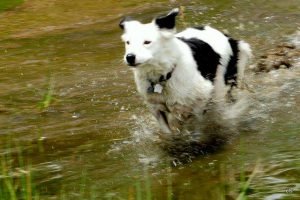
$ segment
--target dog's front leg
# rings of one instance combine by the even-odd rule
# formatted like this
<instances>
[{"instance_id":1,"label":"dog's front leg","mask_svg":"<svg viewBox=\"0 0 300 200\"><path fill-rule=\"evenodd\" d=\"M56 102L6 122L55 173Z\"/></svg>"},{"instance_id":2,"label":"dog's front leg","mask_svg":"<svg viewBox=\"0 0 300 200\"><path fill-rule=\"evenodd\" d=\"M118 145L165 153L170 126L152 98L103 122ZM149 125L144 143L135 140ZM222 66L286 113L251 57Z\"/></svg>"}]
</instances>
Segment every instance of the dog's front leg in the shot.
<instances>
[{"instance_id":1,"label":"dog's front leg","mask_svg":"<svg viewBox=\"0 0 300 200\"><path fill-rule=\"evenodd\" d=\"M169 124L167 115L168 109L166 105L165 106L165 101L162 95L161 94L153 93L148 93L146 99L147 97L147 102L148 102L151 108L151 110L153 114L157 120L163 132L168 133L168 134L172 132Z\"/></svg>"},{"instance_id":2,"label":"dog's front leg","mask_svg":"<svg viewBox=\"0 0 300 200\"><path fill-rule=\"evenodd\" d=\"M169 125L167 116L166 111L162 111L162 110L156 108L152 108L152 112L154 116L157 120L161 129L162 129L162 131L169 134L172 133L171 129Z\"/></svg>"},{"instance_id":3,"label":"dog's front leg","mask_svg":"<svg viewBox=\"0 0 300 200\"><path fill-rule=\"evenodd\" d=\"M135 79L139 93L143 96L148 105L149 106L152 113L158 122L160 127L162 131L169 134L172 132L170 127L168 121L167 115L168 109L165 103L165 100L163 94L156 92L155 93L155 89L151 83L145 78L141 78L139 73L135 72Z\"/></svg>"}]
</instances>

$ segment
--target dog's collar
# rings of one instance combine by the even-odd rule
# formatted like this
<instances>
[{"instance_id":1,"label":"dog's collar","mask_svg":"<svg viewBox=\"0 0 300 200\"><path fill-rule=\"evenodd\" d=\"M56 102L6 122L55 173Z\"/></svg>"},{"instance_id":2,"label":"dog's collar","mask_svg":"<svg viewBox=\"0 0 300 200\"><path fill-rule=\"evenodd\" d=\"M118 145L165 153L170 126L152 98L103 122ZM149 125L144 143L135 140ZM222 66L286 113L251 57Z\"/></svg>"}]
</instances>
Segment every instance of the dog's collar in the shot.
<instances>
[{"instance_id":1,"label":"dog's collar","mask_svg":"<svg viewBox=\"0 0 300 200\"><path fill-rule=\"evenodd\" d=\"M159 81L155 81L149 80L151 86L147 89L147 92L150 93L162 93L163 87L167 81L171 78L174 71L176 67L176 65L174 65L171 71L170 71L165 75L161 75L159 79L157 80Z\"/></svg>"}]
</instances>

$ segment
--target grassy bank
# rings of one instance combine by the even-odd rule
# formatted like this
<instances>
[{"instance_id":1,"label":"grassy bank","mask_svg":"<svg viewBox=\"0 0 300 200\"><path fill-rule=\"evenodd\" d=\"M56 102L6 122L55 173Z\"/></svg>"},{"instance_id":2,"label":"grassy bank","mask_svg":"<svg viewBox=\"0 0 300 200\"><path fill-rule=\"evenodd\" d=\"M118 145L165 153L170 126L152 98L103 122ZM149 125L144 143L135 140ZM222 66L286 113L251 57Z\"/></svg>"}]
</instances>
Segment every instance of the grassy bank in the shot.
<instances>
[{"instance_id":1,"label":"grassy bank","mask_svg":"<svg viewBox=\"0 0 300 200\"><path fill-rule=\"evenodd\" d=\"M0 3L0 12L3 11L11 9L24 2L24 0L1 0Z\"/></svg>"}]
</instances>

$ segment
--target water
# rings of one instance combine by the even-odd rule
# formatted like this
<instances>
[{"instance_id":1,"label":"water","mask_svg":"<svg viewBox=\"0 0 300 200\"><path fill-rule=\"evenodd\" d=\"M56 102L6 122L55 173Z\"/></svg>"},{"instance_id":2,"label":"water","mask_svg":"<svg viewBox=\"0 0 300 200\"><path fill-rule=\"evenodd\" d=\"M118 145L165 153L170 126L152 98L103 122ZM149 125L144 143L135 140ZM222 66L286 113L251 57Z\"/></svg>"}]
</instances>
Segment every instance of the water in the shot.
<instances>
[{"instance_id":1,"label":"water","mask_svg":"<svg viewBox=\"0 0 300 200\"><path fill-rule=\"evenodd\" d=\"M180 1L114 1L77 1L30 0L12 10L0 13L0 146L0 155L11 155L12 166L17 166L17 154L21 148L23 158L33 171L35 184L43 199L61 199L62 194L68 199L91 199L92 194L97 199L134 199L139 192L144 199L150 195L155 199L165 199L172 194L173 199L234 199L238 196L241 174L249 175L258 163L260 169L250 184L249 199L300 199L300 148L299 143L300 67L255 75L248 71L247 81L250 88L255 93L247 92L249 109L241 118L243 122L236 135L230 142L214 153L188 157L184 163L163 149L163 144L158 134L158 128L136 92L131 71L122 63L123 45L120 40L121 31L117 25L122 15L127 14L145 21L151 20L153 16L165 13L171 8L180 4L185 7L185 16L179 20L179 27L201 24L209 24L234 36L245 40L251 44L256 57L281 41L294 40L293 34L299 29L299 16L300 3L296 0L286 2L266 1L194 1L190 2ZM49 88L49 83L53 89L53 100L48 108L40 109L37 104L42 101ZM12 176L19 176L20 172L19 168L12 168Z\"/></svg>"}]
</instances>

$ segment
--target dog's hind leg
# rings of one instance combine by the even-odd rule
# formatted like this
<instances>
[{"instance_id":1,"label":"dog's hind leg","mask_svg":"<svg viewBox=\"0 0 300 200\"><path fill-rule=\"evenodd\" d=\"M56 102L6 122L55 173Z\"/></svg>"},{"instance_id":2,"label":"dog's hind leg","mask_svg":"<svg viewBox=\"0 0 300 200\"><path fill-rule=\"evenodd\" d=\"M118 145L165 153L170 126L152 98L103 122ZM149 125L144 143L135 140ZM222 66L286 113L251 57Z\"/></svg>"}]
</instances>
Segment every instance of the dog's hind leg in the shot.
<instances>
[{"instance_id":1,"label":"dog's hind leg","mask_svg":"<svg viewBox=\"0 0 300 200\"><path fill-rule=\"evenodd\" d=\"M238 47L239 51L237 67L238 69L238 75L237 84L239 88L244 88L244 74L246 66L251 58L252 56L252 52L249 44L243 41L239 41Z\"/></svg>"},{"instance_id":2,"label":"dog's hind leg","mask_svg":"<svg viewBox=\"0 0 300 200\"><path fill-rule=\"evenodd\" d=\"M224 78L225 70L226 70L224 66L220 64L219 64L217 68L216 76L214 80L214 88L213 97L212 97L214 102L219 104L222 105L223 105L224 102L226 97L227 92L227 88L226 87Z\"/></svg>"}]
</instances>

